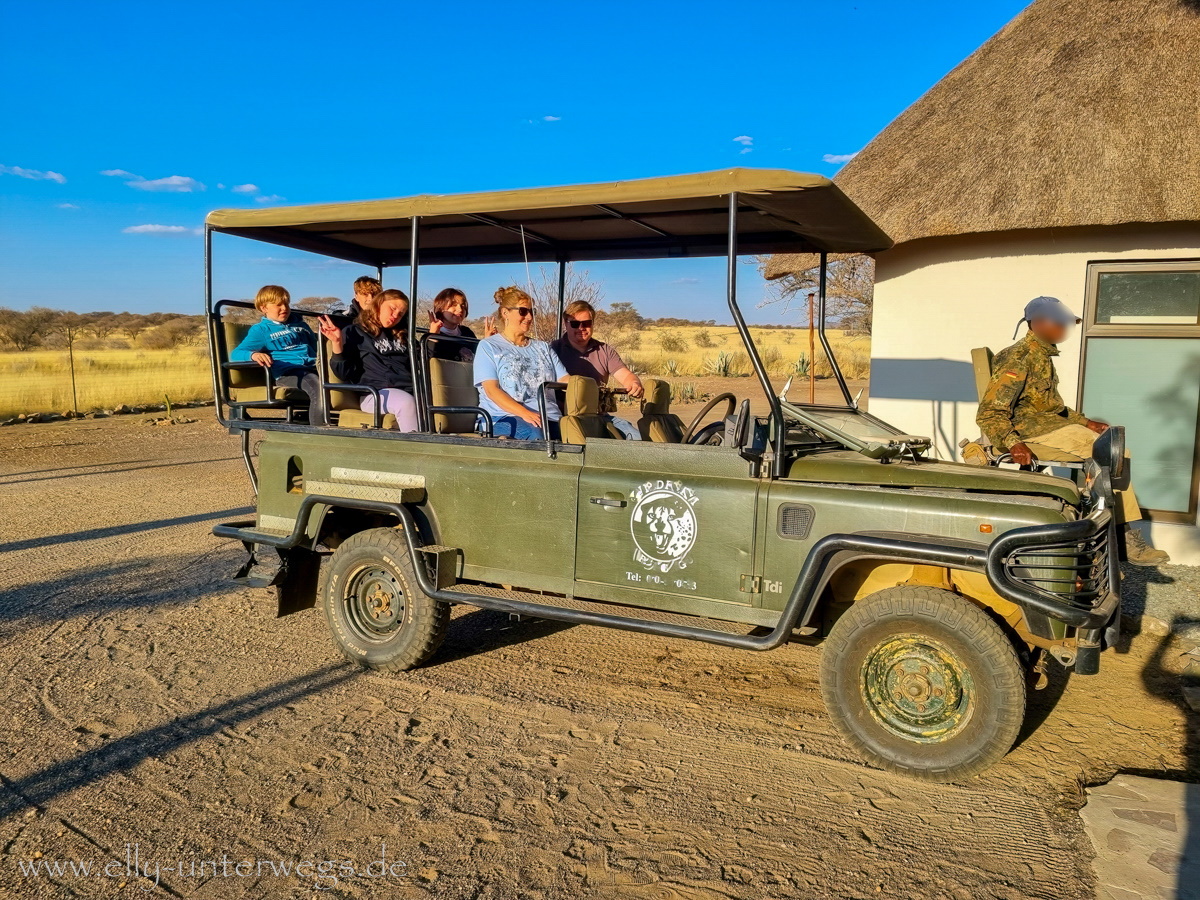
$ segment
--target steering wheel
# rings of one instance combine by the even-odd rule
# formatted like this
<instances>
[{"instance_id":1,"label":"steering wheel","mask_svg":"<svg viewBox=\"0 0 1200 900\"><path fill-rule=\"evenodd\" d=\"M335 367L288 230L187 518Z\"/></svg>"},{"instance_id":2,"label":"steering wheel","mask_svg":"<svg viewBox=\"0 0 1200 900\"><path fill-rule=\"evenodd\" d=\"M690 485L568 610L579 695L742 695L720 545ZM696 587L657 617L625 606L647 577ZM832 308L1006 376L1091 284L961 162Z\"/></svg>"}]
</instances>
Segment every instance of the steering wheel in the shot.
<instances>
[{"instance_id":1,"label":"steering wheel","mask_svg":"<svg viewBox=\"0 0 1200 900\"><path fill-rule=\"evenodd\" d=\"M737 403L737 397L728 391L715 396L709 400L689 425L682 436L681 443L704 444L711 443L716 431L724 432L724 422L713 423L700 430L699 425L703 420L719 402L726 401L727 407L723 419L732 415Z\"/></svg>"}]
</instances>

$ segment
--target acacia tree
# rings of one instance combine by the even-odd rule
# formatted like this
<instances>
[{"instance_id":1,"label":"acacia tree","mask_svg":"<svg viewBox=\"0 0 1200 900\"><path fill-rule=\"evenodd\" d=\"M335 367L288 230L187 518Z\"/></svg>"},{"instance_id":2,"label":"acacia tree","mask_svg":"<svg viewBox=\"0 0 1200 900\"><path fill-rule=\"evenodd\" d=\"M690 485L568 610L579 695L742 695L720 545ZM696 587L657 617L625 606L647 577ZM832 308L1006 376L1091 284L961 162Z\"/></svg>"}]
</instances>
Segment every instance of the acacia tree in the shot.
<instances>
[{"instance_id":1,"label":"acacia tree","mask_svg":"<svg viewBox=\"0 0 1200 900\"><path fill-rule=\"evenodd\" d=\"M149 326L144 316L132 313L121 313L118 317L120 321L119 329L132 341L135 341Z\"/></svg>"},{"instance_id":2,"label":"acacia tree","mask_svg":"<svg viewBox=\"0 0 1200 900\"><path fill-rule=\"evenodd\" d=\"M827 319L850 332L870 334L873 314L874 258L862 255L848 255L829 259L827 273L826 300ZM810 268L788 274L771 282L771 295L757 305L761 308L780 303L785 314L798 306L802 310L806 309L807 294L819 291L819 264ZM765 272L769 257L760 257L757 261L761 271Z\"/></svg>"},{"instance_id":3,"label":"acacia tree","mask_svg":"<svg viewBox=\"0 0 1200 900\"><path fill-rule=\"evenodd\" d=\"M535 322L535 328L540 324L542 330L552 335L557 332L557 324L554 320L558 309L558 271L556 266L538 266L537 276L530 287L533 298L540 315L541 323ZM568 263L565 270L564 291L564 307L577 300L582 300L591 304L598 311L603 304L603 289L599 283L590 279L588 270L576 270L572 264Z\"/></svg>"},{"instance_id":4,"label":"acacia tree","mask_svg":"<svg viewBox=\"0 0 1200 900\"><path fill-rule=\"evenodd\" d=\"M34 307L27 311L20 311L0 307L0 338L13 345L16 350L25 351L41 345L50 330L49 326L56 316L55 311L42 307Z\"/></svg>"}]
</instances>

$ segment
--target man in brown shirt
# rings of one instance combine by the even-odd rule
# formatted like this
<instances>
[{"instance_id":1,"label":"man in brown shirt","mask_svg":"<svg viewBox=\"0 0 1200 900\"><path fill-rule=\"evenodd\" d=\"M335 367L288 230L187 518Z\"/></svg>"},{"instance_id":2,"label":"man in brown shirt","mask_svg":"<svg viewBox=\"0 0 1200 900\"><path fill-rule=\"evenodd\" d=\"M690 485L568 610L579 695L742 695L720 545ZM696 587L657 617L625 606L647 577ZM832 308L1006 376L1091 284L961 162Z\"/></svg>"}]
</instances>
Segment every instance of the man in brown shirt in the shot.
<instances>
[{"instance_id":1,"label":"man in brown shirt","mask_svg":"<svg viewBox=\"0 0 1200 900\"><path fill-rule=\"evenodd\" d=\"M564 311L565 335L551 342L551 347L557 354L568 374L591 377L603 388L611 377L634 398L639 398L645 393L640 379L627 366L613 347L593 337L596 314L594 307L586 301L578 300L567 305ZM640 433L632 423L614 416L607 416L613 425L630 440L640 440Z\"/></svg>"}]
</instances>

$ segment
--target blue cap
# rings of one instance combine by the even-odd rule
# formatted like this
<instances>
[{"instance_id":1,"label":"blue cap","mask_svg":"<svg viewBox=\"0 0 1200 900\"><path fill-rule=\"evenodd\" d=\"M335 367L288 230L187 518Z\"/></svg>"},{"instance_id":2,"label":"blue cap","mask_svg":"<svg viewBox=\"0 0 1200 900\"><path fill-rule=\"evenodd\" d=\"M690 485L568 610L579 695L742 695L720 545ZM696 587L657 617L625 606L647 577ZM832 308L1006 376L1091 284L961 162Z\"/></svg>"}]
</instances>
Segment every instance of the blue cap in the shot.
<instances>
[{"instance_id":1,"label":"blue cap","mask_svg":"<svg viewBox=\"0 0 1200 900\"><path fill-rule=\"evenodd\" d=\"M1049 319L1065 326L1080 324L1082 320L1073 313L1058 298L1047 296L1040 296L1033 299L1026 304L1022 320L1017 324L1017 330L1019 330L1021 322L1031 322L1036 319Z\"/></svg>"}]
</instances>

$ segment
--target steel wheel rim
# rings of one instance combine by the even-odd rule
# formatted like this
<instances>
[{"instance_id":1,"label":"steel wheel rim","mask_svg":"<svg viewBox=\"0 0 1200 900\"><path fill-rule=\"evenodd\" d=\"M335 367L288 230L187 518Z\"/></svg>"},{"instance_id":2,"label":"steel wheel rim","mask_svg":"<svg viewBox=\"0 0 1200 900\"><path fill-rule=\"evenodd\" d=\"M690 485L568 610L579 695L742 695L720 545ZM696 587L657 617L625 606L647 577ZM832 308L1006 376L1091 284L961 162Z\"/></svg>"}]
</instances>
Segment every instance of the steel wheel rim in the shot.
<instances>
[{"instance_id":1,"label":"steel wheel rim","mask_svg":"<svg viewBox=\"0 0 1200 900\"><path fill-rule=\"evenodd\" d=\"M376 565L357 570L348 581L343 600L348 628L357 639L367 642L382 643L392 638L402 625L405 611L404 595L399 579L386 568Z\"/></svg>"},{"instance_id":2,"label":"steel wheel rim","mask_svg":"<svg viewBox=\"0 0 1200 900\"><path fill-rule=\"evenodd\" d=\"M975 707L975 690L970 674L957 655L944 644L925 635L904 634L892 636L877 644L864 658L860 671L860 690L867 709L874 720L892 734L916 743L934 743L943 741L964 729Z\"/></svg>"}]
</instances>

